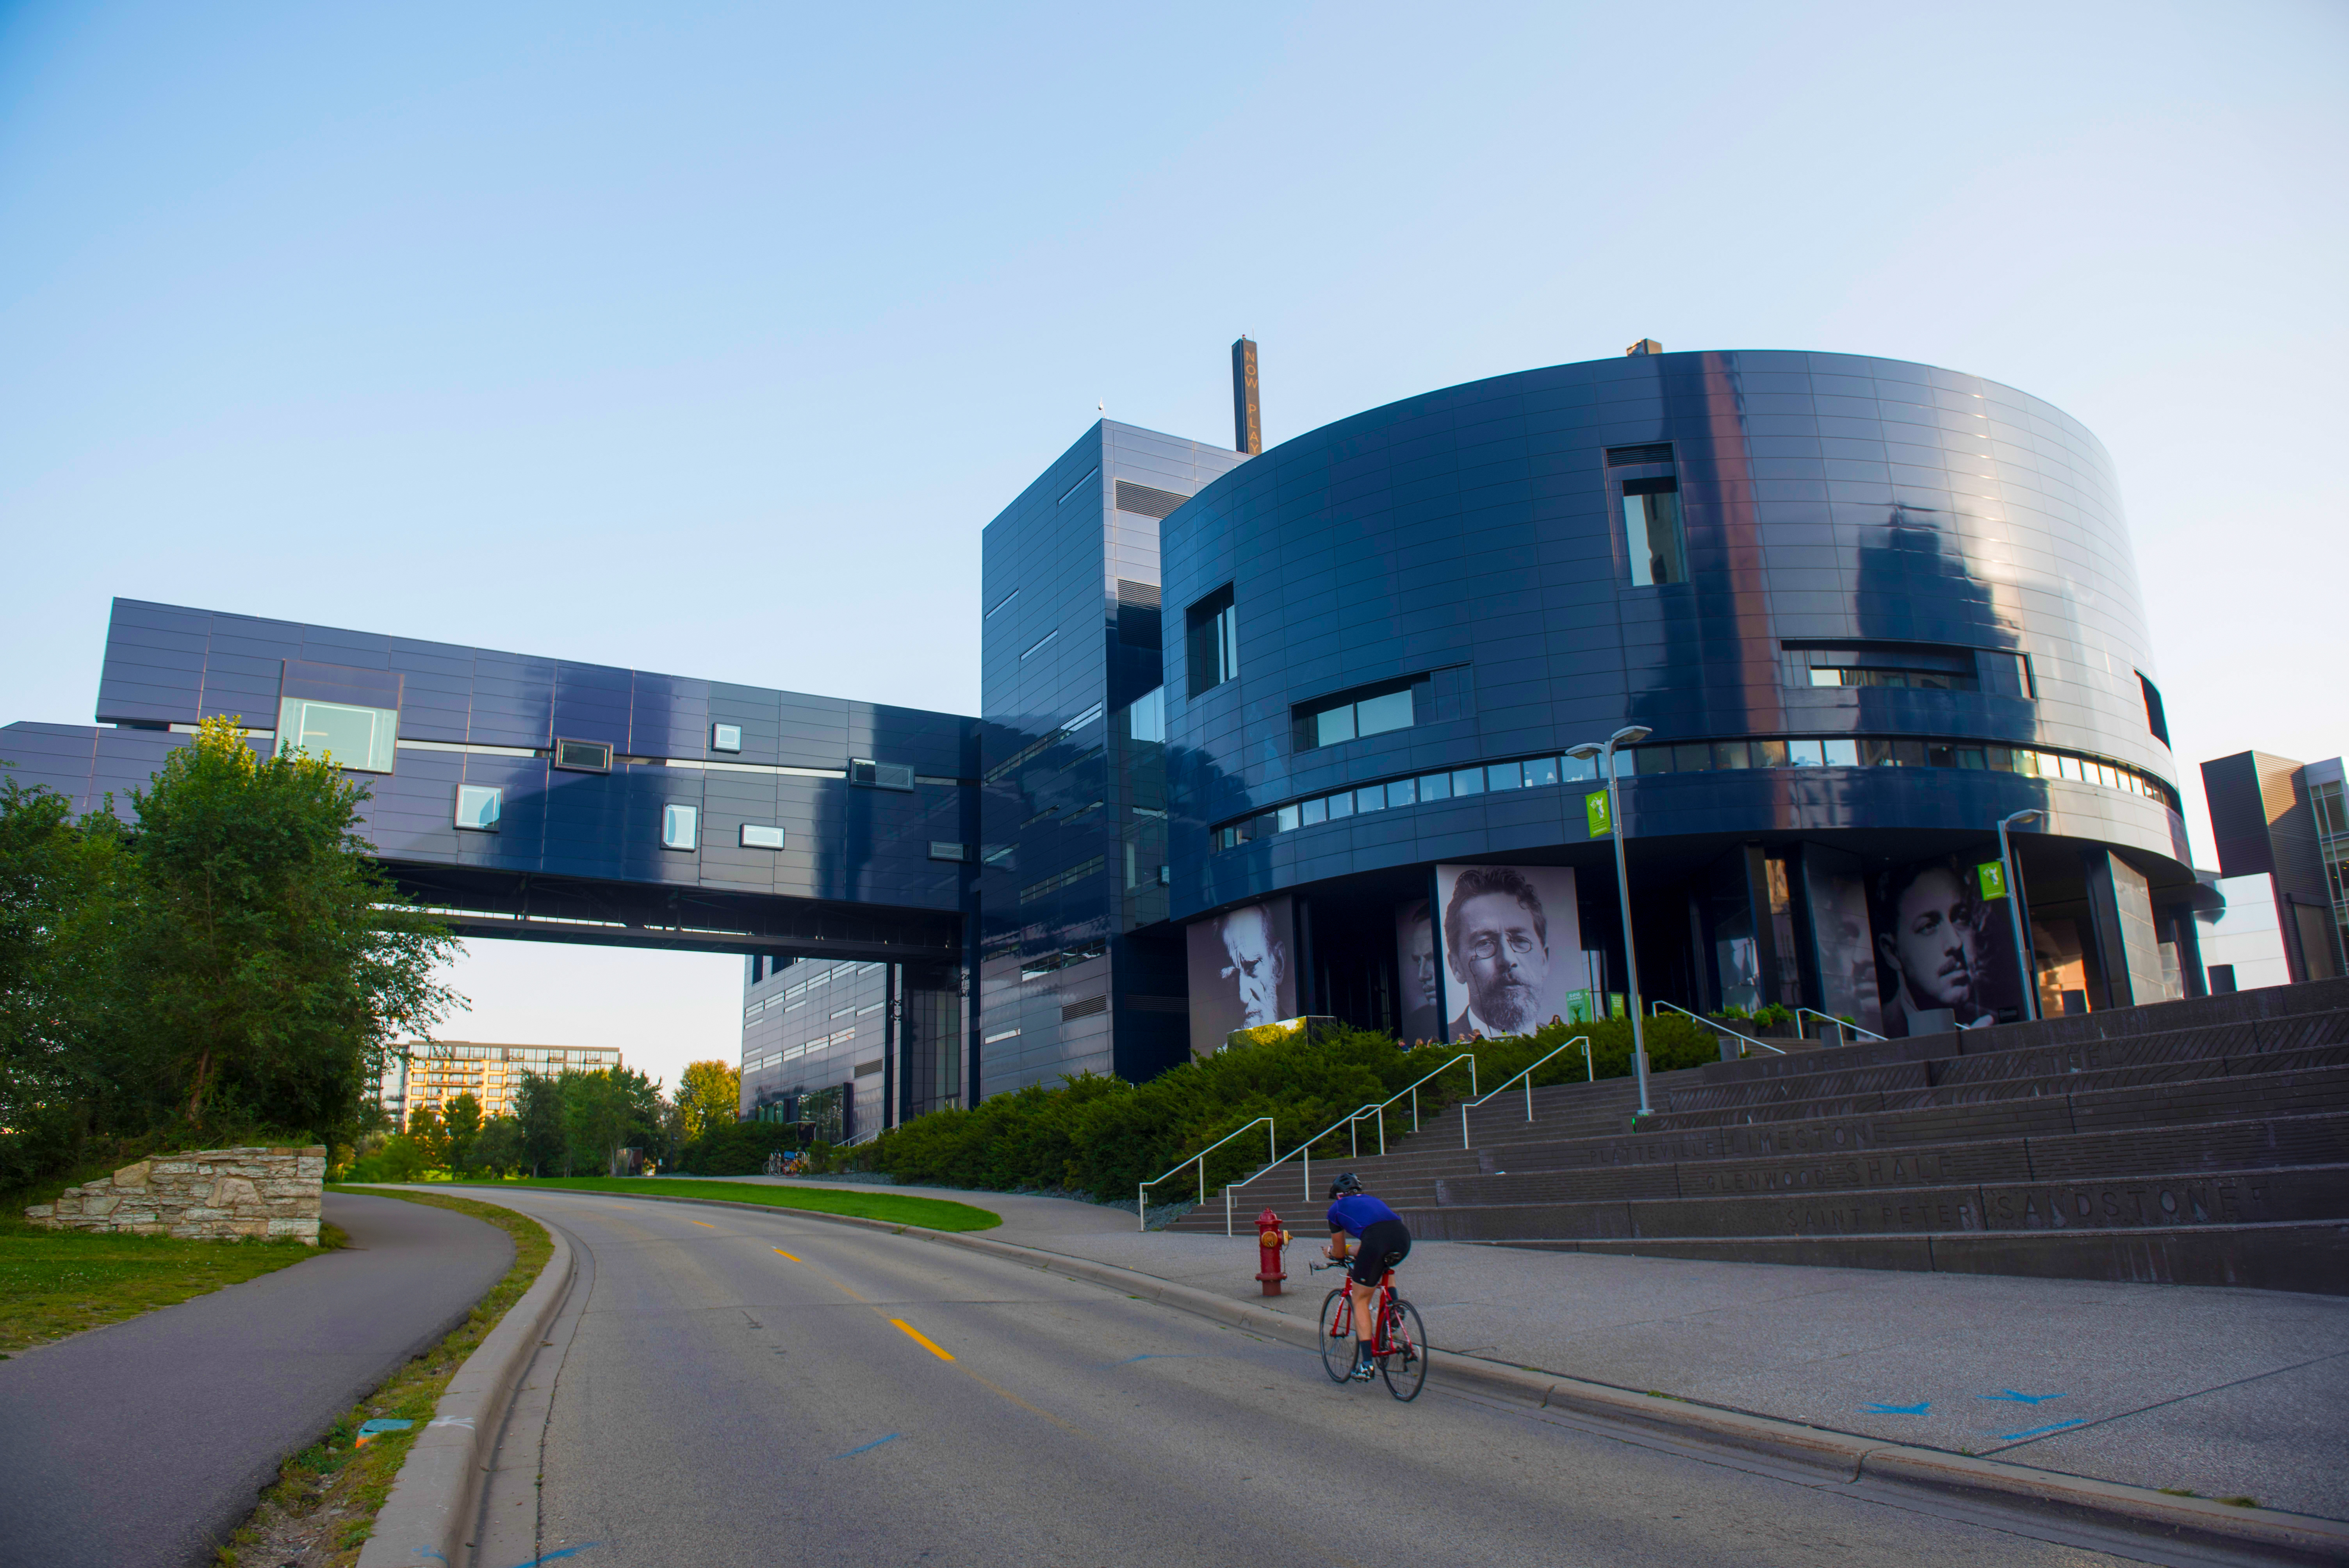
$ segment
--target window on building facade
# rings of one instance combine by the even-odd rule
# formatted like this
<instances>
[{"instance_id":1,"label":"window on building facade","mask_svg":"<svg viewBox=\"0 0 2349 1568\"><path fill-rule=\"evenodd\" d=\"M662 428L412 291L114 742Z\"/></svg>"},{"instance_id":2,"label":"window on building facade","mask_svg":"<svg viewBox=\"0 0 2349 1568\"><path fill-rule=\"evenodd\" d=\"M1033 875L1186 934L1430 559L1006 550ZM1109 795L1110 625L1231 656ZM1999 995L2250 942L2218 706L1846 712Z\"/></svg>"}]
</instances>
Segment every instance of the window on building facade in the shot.
<instances>
[{"instance_id":1,"label":"window on building facade","mask_svg":"<svg viewBox=\"0 0 2349 1568\"><path fill-rule=\"evenodd\" d=\"M329 758L346 769L387 773L394 771L398 715L394 710L300 698L285 698L280 705L277 741L280 754L299 753L316 758Z\"/></svg>"},{"instance_id":2,"label":"window on building facade","mask_svg":"<svg viewBox=\"0 0 2349 1568\"><path fill-rule=\"evenodd\" d=\"M1232 586L1227 585L1195 603L1186 613L1186 636L1190 696L1195 697L1237 676L1237 669L1236 603Z\"/></svg>"},{"instance_id":3,"label":"window on building facade","mask_svg":"<svg viewBox=\"0 0 2349 1568\"><path fill-rule=\"evenodd\" d=\"M738 725L719 723L712 725L711 738L711 749L718 752L739 753L742 750L742 727Z\"/></svg>"},{"instance_id":4,"label":"window on building facade","mask_svg":"<svg viewBox=\"0 0 2349 1568\"><path fill-rule=\"evenodd\" d=\"M499 788L472 785L459 785L457 794L454 824L458 829L480 831L497 831L502 804L502 791Z\"/></svg>"},{"instance_id":5,"label":"window on building facade","mask_svg":"<svg viewBox=\"0 0 2349 1568\"><path fill-rule=\"evenodd\" d=\"M786 847L785 830L779 826L762 824L742 823L740 829L739 847L779 851Z\"/></svg>"},{"instance_id":6,"label":"window on building facade","mask_svg":"<svg viewBox=\"0 0 2349 1568\"><path fill-rule=\"evenodd\" d=\"M698 807L672 803L663 807L661 842L665 848L676 850L692 850L698 848Z\"/></svg>"},{"instance_id":7,"label":"window on building facade","mask_svg":"<svg viewBox=\"0 0 2349 1568\"><path fill-rule=\"evenodd\" d=\"M2142 672L2138 672L2150 733L2166 747L2170 745L2163 702L2158 687Z\"/></svg>"},{"instance_id":8,"label":"window on building facade","mask_svg":"<svg viewBox=\"0 0 2349 1568\"><path fill-rule=\"evenodd\" d=\"M1298 749L1311 749L1409 727L1415 722L1414 683L1402 683L1384 691L1346 694L1341 697L1301 705L1296 711L1295 739Z\"/></svg>"},{"instance_id":9,"label":"window on building facade","mask_svg":"<svg viewBox=\"0 0 2349 1568\"><path fill-rule=\"evenodd\" d=\"M874 761L870 759L852 759L849 771L849 783L858 786L911 792L916 788L916 773L913 765Z\"/></svg>"},{"instance_id":10,"label":"window on building facade","mask_svg":"<svg viewBox=\"0 0 2349 1568\"><path fill-rule=\"evenodd\" d=\"M1631 584L1640 586L1664 585L1686 582L1685 545L1676 477L1630 479L1621 483L1621 503Z\"/></svg>"},{"instance_id":11,"label":"window on building facade","mask_svg":"<svg viewBox=\"0 0 2349 1568\"><path fill-rule=\"evenodd\" d=\"M606 773L611 771L614 749L611 744L579 740L556 739L552 758L552 766L557 769Z\"/></svg>"}]
</instances>

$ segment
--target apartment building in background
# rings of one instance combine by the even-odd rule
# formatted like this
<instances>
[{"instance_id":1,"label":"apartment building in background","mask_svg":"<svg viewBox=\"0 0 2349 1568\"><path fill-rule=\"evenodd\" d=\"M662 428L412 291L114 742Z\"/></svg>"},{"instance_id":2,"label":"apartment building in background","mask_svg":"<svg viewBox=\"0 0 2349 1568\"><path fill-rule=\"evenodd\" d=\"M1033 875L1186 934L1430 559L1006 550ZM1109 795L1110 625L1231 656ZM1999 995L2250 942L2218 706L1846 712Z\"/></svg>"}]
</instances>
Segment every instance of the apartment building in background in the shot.
<instances>
[{"instance_id":1,"label":"apartment building in background","mask_svg":"<svg viewBox=\"0 0 2349 1568\"><path fill-rule=\"evenodd\" d=\"M417 1047L413 1056L393 1062L382 1075L378 1103L401 1125L411 1109L428 1105L444 1117L448 1101L470 1091L481 1104L483 1117L513 1113L520 1079L526 1071L552 1076L565 1071L591 1071L621 1067L623 1052L617 1047L562 1047L435 1040Z\"/></svg>"}]
</instances>

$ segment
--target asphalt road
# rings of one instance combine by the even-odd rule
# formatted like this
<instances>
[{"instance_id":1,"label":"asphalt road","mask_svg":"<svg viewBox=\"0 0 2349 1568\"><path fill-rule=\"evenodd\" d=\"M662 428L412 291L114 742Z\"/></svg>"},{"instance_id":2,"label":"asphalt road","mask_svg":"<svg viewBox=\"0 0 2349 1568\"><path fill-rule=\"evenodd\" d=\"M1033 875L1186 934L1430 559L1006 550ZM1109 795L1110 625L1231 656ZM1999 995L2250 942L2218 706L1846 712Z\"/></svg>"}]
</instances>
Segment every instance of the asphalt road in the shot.
<instances>
[{"instance_id":1,"label":"asphalt road","mask_svg":"<svg viewBox=\"0 0 2349 1568\"><path fill-rule=\"evenodd\" d=\"M513 1245L505 1232L455 1212L390 1199L327 1193L324 1217L350 1234L352 1245L170 1307L34 1349L0 1363L0 1564L67 1568L175 1568L214 1562L214 1547L245 1519L282 1464L405 1361L450 1331L512 1264Z\"/></svg>"},{"instance_id":2,"label":"asphalt road","mask_svg":"<svg viewBox=\"0 0 2349 1568\"><path fill-rule=\"evenodd\" d=\"M1311 1354L1095 1285L931 1243L789 1216L585 1195L502 1192L499 1198L564 1229L579 1251L572 1294L507 1420L476 1533L475 1568L806 1564L1967 1564L2212 1563L2248 1560L2150 1544L2025 1514L1678 1442L1445 1387L1441 1364L1417 1404L1397 1404L1380 1385L1334 1387ZM1441 1342L1441 1304L1427 1303L1432 1334Z\"/></svg>"}]
</instances>

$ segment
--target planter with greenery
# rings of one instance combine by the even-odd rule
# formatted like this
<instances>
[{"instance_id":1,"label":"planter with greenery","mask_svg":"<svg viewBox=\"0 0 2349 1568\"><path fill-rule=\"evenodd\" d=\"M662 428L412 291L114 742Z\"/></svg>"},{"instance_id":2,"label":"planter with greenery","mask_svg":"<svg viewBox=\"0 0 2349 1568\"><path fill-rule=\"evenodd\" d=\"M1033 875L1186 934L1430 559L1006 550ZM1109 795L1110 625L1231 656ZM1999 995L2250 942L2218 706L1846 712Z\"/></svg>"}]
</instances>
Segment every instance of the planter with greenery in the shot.
<instances>
[{"instance_id":1,"label":"planter with greenery","mask_svg":"<svg viewBox=\"0 0 2349 1568\"><path fill-rule=\"evenodd\" d=\"M934 1111L883 1133L854 1152L857 1168L889 1173L899 1181L987 1190L1081 1190L1099 1201L1132 1203L1136 1186L1259 1116L1274 1117L1280 1153L1363 1105L1376 1104L1464 1051L1476 1058L1478 1084L1490 1090L1577 1034L1591 1037L1591 1067L1599 1078L1626 1076L1630 1070L1631 1030L1627 1019L1587 1025L1552 1024L1528 1037L1451 1047L1402 1047L1385 1034L1340 1026L1238 1044L1138 1085L1092 1075L1071 1077L1060 1088L1029 1088L989 1099L975 1109ZM1651 1020L1645 1030L1651 1069L1661 1071L1718 1060L1716 1037L1692 1019ZM1207 1161L1209 1190L1250 1172L1264 1161L1264 1144L1240 1139ZM1466 1094L1471 1075L1463 1062L1421 1088L1421 1118ZM1584 1081L1585 1055L1577 1049L1557 1055L1533 1076L1537 1086ZM1347 1147L1340 1132L1326 1146L1332 1154Z\"/></svg>"}]
</instances>

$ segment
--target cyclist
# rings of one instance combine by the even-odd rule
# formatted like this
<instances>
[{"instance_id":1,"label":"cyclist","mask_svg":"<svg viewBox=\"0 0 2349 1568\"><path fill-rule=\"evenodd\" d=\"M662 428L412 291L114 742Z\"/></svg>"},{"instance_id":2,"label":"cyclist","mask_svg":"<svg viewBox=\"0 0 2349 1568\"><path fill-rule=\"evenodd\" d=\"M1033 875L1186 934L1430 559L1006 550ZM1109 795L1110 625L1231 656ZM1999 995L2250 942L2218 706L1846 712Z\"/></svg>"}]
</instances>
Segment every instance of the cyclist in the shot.
<instances>
[{"instance_id":1,"label":"cyclist","mask_svg":"<svg viewBox=\"0 0 2349 1568\"><path fill-rule=\"evenodd\" d=\"M1347 1261L1349 1236L1357 1243L1349 1279L1357 1349L1352 1378L1368 1382L1376 1375L1371 1348L1377 1327L1377 1294L1385 1271L1408 1255L1413 1241L1407 1226L1386 1203L1365 1191L1357 1177L1350 1172L1339 1175L1330 1184L1328 1222L1331 1233L1327 1255L1340 1263Z\"/></svg>"}]
</instances>

